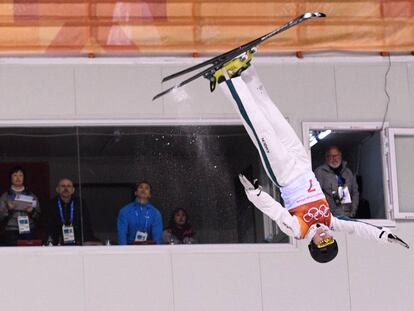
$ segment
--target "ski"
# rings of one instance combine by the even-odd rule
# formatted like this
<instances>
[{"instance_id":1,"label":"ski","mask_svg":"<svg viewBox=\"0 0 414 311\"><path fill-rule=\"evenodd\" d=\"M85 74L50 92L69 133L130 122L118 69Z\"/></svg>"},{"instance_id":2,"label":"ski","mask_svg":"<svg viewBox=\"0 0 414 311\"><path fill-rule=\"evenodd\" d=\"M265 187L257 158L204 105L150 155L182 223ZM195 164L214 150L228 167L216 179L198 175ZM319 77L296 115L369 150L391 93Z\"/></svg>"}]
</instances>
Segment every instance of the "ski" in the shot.
<instances>
[{"instance_id":1,"label":"ski","mask_svg":"<svg viewBox=\"0 0 414 311\"><path fill-rule=\"evenodd\" d=\"M153 101L164 95L173 91L199 78L199 77L206 76L211 74L212 75L214 74L216 70L216 66L212 66L204 70L189 78L170 88L161 92L153 97ZM217 71L219 69L218 67Z\"/></svg>"},{"instance_id":2,"label":"ski","mask_svg":"<svg viewBox=\"0 0 414 311\"><path fill-rule=\"evenodd\" d=\"M154 96L153 100L154 100L170 92L191 82L200 77L204 77L210 80L210 88L212 92L215 88L215 81L212 81L214 73L218 70L225 64L233 59L243 55L249 52L254 53L257 46L276 35L289 29L309 19L325 17L325 13L315 12L307 12L270 32L243 45L201 63L165 77L162 81L163 82L170 80L204 67L211 65L211 66L176 85Z\"/></svg>"},{"instance_id":3,"label":"ski","mask_svg":"<svg viewBox=\"0 0 414 311\"><path fill-rule=\"evenodd\" d=\"M222 63L218 63L217 65L213 65L189 78L170 88L165 90L153 97L153 101L160 97L177 89L195 80L200 77L204 77L210 81L210 91L213 92L215 88L217 82L214 74L224 66L227 62L226 60ZM244 55L240 56L241 61L248 62L252 59L254 51L247 51ZM233 59L235 58L231 58L230 61Z\"/></svg>"},{"instance_id":4,"label":"ski","mask_svg":"<svg viewBox=\"0 0 414 311\"><path fill-rule=\"evenodd\" d=\"M308 12L292 20L271 32L251 41L248 43L234 49L201 63L165 77L162 81L163 82L170 80L195 70L199 69L208 65L223 62L223 60L227 60L231 55L243 53L249 49L256 46L260 44L266 40L304 21L312 18L325 17L326 15L322 13L318 12L309 13Z\"/></svg>"}]
</instances>

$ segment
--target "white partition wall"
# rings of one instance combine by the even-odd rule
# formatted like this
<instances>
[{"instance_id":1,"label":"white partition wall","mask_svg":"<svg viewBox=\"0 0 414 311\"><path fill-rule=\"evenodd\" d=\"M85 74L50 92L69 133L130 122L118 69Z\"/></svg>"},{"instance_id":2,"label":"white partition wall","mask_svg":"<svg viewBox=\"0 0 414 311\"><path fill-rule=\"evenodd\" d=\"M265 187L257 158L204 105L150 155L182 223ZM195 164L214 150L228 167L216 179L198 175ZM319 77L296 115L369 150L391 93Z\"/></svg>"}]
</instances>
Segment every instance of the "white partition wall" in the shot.
<instances>
[{"instance_id":1,"label":"white partition wall","mask_svg":"<svg viewBox=\"0 0 414 311\"><path fill-rule=\"evenodd\" d=\"M414 170L407 170L406 167L413 167L414 161L413 162L414 142L414 129L403 129L394 128L389 130L390 142L390 155L392 183L392 193L394 204L394 217L401 219L414 219L414 208L412 202L414 198L413 192L411 186L414 175Z\"/></svg>"},{"instance_id":2,"label":"white partition wall","mask_svg":"<svg viewBox=\"0 0 414 311\"><path fill-rule=\"evenodd\" d=\"M389 310L411 310L414 303L414 252L393 245L387 246L373 244L349 235L337 234L340 251L336 260L327 264L317 264L308 256L306 243L300 242L294 245L210 245L123 247L72 247L0 248L0 310L70 310L91 311L114 310L205 311L252 310L258 311L289 310L338 310L342 311ZM238 124L239 118L232 106L218 90L210 94L208 81L201 79L186 88L179 101L171 96L152 103L151 98L165 87L160 84L162 76L200 61L189 59L32 59L2 59L0 61L0 127L33 125L170 124ZM381 122L385 109L384 79L388 63L387 58L373 57L314 57L302 59L288 58L255 58L256 68L268 91L300 137L303 122ZM392 65L388 79L388 88L391 98L387 120L390 127L414 127L414 57L391 57ZM414 221L397 220L394 230L414 248ZM412 166L401 169L412 170Z\"/></svg>"}]
</instances>

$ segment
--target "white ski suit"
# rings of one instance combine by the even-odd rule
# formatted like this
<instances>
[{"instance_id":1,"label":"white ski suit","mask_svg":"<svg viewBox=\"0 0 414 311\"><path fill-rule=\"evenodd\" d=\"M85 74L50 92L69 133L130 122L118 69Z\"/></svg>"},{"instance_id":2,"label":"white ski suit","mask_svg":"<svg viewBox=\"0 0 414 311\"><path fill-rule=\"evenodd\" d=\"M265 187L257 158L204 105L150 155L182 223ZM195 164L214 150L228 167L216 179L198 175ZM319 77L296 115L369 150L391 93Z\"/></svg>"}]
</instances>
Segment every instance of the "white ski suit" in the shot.
<instances>
[{"instance_id":1,"label":"white ski suit","mask_svg":"<svg viewBox=\"0 0 414 311\"><path fill-rule=\"evenodd\" d=\"M297 239L312 239L317 226L324 225L334 231L343 231L356 234L361 237L387 243L389 230L385 228L380 228L362 222L339 219L331 215L328 204L320 186L311 168L311 162L302 144L294 131L270 98L259 79L252 65L238 77L228 79L220 85L225 94L235 105L242 118L244 127L258 150L265 170L272 182L280 188L285 207L275 200L269 195L259 189L252 189L246 190L247 197L256 207L275 221L283 232Z\"/></svg>"}]
</instances>

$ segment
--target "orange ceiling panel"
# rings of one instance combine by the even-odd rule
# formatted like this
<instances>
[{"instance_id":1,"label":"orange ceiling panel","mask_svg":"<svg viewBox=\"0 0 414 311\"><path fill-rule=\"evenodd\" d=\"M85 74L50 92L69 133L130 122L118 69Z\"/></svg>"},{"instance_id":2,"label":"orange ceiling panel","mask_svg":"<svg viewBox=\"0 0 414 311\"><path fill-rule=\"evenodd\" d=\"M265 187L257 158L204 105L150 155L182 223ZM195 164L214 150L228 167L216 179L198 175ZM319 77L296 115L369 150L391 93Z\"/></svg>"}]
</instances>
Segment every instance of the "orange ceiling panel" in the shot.
<instances>
[{"instance_id":1,"label":"orange ceiling panel","mask_svg":"<svg viewBox=\"0 0 414 311\"><path fill-rule=\"evenodd\" d=\"M321 11L329 16L325 19L306 22L272 39L261 47L263 51L271 53L303 51L364 51L368 52L387 51L409 52L414 51L414 0L350 0L346 1L280 0L239 1L235 0L208 0L204 1L174 0L120 1L110 0L10 0L0 2L0 53L9 55L24 54L50 54L77 55L81 54L124 55L154 54L173 55L179 53L215 53L232 48L267 32L307 11Z\"/></svg>"}]
</instances>

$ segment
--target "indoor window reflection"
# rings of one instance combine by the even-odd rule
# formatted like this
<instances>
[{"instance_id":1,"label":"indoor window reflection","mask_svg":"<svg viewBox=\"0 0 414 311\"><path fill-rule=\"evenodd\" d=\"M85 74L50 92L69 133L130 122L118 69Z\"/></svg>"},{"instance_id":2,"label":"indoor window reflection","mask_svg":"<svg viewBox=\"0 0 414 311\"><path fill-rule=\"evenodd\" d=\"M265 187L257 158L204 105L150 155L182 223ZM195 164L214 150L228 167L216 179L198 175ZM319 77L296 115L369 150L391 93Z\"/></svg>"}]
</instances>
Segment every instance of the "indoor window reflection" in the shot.
<instances>
[{"instance_id":1,"label":"indoor window reflection","mask_svg":"<svg viewBox=\"0 0 414 311\"><path fill-rule=\"evenodd\" d=\"M191 217L191 225L199 243L253 243L266 241L263 226L263 217L251 207L236 176L241 172L251 176L262 177L263 183L267 184L267 179L261 171L259 157L241 126L202 126L166 127L114 127L80 128L80 136L82 195L89 205L96 235L102 240L109 240L113 243L117 243L117 229L116 222L120 208L134 200L134 185L141 180L148 181L152 186L151 204L157 208L162 214L164 229L168 227L170 215L176 208L184 208Z\"/></svg>"},{"instance_id":2,"label":"indoor window reflection","mask_svg":"<svg viewBox=\"0 0 414 311\"><path fill-rule=\"evenodd\" d=\"M147 126L143 127L102 126L98 127L60 128L0 128L0 193L7 193L10 189L9 170L16 166L24 168L24 185L37 197L40 214L27 222L34 234L24 243L34 245L88 245L119 244L117 228L117 221L121 208L137 200L136 182L145 181L151 185L151 194L148 202L158 210L161 216L161 223L158 243L180 244L235 243L285 243L290 241L278 229L274 223L256 211L247 199L237 177L240 172L251 178L258 178L263 186L271 191L271 186L260 164L257 152L241 126ZM2 220L1 242L4 246L7 242L4 233L7 225L6 216ZM171 218L177 211L181 211L180 217L171 222ZM181 219L182 213L186 213L187 219ZM173 234L174 238L162 239Z\"/></svg>"},{"instance_id":3,"label":"indoor window reflection","mask_svg":"<svg viewBox=\"0 0 414 311\"><path fill-rule=\"evenodd\" d=\"M51 197L56 195L56 183L64 176L78 182L79 178L78 159L77 161L78 148L75 128L2 128L0 132L0 191L14 195L6 200L19 206L23 204L10 190L10 178L9 174L13 167L20 167L23 174L22 186L27 198L33 197L37 199L37 203L33 205L33 210L25 212L29 217L30 232L23 232L25 228L14 227L15 231L21 232L13 244L26 245L39 245L47 240L46 225L48 203ZM0 238L2 245L10 244L10 237L7 233L6 229L14 229L11 225L13 210L9 210L1 222ZM23 212L19 212L19 216L24 216Z\"/></svg>"}]
</instances>

